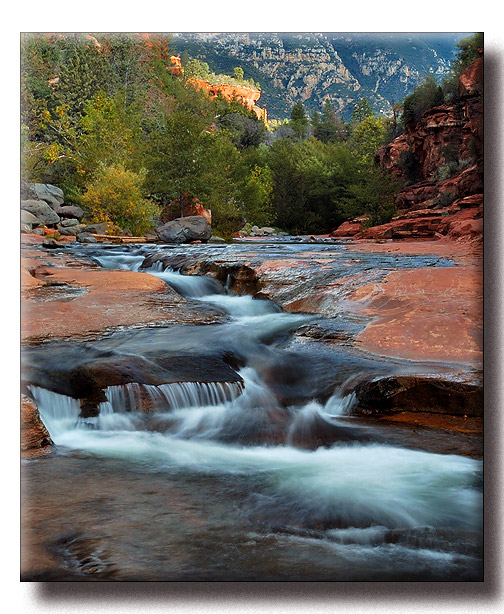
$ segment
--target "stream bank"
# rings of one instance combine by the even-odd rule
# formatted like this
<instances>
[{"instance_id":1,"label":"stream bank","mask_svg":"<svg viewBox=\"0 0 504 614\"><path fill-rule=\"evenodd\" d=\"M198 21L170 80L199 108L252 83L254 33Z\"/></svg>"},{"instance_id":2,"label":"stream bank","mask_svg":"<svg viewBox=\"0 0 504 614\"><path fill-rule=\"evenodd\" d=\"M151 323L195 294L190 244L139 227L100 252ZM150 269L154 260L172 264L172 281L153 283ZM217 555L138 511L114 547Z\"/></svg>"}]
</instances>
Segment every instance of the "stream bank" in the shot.
<instances>
[{"instance_id":1,"label":"stream bank","mask_svg":"<svg viewBox=\"0 0 504 614\"><path fill-rule=\"evenodd\" d=\"M27 462L23 469L25 521L24 575L28 579L374 579L477 579L480 574L480 527L481 413L479 373L476 364L400 358L366 352L353 342L369 324L369 315L345 307L355 292L371 282L378 282L397 270L449 270L457 263L435 255L348 254L346 246L238 245L222 246L70 246L58 251L30 250L30 276L42 284L27 288L26 318L36 306L50 318L61 317L68 327L39 330L39 335L27 335L23 355L24 386L37 405L55 446L49 456ZM109 320L93 320L93 327L77 324L94 272L111 281L100 286L110 302ZM402 386L386 386L390 407L377 417L359 410L359 390L391 377ZM131 313L140 308L156 316L132 327L113 303L127 298L111 284L122 275L139 291ZM466 415L443 414L447 387L434 395L430 382L441 382L464 400ZM331 288L311 311L295 302ZM67 320L63 304L72 304L76 318ZM157 519L149 532L144 529L148 517ZM171 304L169 315L158 308L165 301ZM425 407L416 403L419 389L425 397ZM50 481L52 488L43 492L38 485ZM68 284L48 287L47 279ZM86 296L67 288L86 288ZM34 554L43 550L42 567ZM73 513L67 521L62 506ZM135 286L145 276L153 280ZM80 490L73 488L77 474Z\"/></svg>"}]
</instances>

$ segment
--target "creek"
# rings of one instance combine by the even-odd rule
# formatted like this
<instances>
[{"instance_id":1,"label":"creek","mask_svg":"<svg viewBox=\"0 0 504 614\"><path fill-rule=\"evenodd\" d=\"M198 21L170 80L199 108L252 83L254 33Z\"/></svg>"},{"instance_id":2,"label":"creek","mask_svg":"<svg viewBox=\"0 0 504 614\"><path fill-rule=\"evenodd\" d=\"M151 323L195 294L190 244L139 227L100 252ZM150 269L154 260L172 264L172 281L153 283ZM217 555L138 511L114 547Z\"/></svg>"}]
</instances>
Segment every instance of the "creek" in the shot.
<instances>
[{"instance_id":1,"label":"creek","mask_svg":"<svg viewBox=\"0 0 504 614\"><path fill-rule=\"evenodd\" d=\"M470 581L482 578L482 461L445 451L452 434L387 426L352 415L355 399L347 385L360 375L402 373L419 366L366 355L343 343L323 344L299 333L314 326L351 335L366 325L360 318L345 312L330 320L319 315L284 312L274 301L235 294L210 277L185 275L157 261L143 269L146 258L158 252L233 260L251 252L259 256L264 245L236 245L221 247L73 246L66 249L109 269L141 270L156 276L188 300L223 315L219 323L174 325L113 331L91 342L51 342L28 351L28 365L83 361L86 355L117 356L170 365L182 355L197 370L207 357L216 357L233 366L234 378L205 377L157 384L130 382L106 387L96 415L83 417L79 400L32 382L29 388L58 451L53 456L23 463L23 512L38 533L40 545L53 557L52 571L31 579L112 580L191 580ZM452 265L435 257L361 254L350 271L389 271L399 267ZM278 257L327 249L333 256L332 278L342 277L343 256L338 247L276 245Z\"/></svg>"}]
</instances>

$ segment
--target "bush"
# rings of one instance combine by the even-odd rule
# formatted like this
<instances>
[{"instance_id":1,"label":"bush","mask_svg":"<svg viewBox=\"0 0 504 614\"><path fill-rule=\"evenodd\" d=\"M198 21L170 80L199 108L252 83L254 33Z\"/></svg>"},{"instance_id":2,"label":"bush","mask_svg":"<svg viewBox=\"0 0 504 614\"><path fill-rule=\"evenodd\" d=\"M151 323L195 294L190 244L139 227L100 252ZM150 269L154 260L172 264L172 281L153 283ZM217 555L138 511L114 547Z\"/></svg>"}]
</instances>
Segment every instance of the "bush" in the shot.
<instances>
[{"instance_id":1,"label":"bush","mask_svg":"<svg viewBox=\"0 0 504 614\"><path fill-rule=\"evenodd\" d=\"M82 204L91 214L93 222L108 222L123 229L128 229L135 235L142 235L153 227L153 217L159 215L159 208L152 201L142 198L141 188L143 181L142 175L124 169L123 165L114 165L101 168L95 176L95 179L86 186L86 190L81 200Z\"/></svg>"},{"instance_id":2,"label":"bush","mask_svg":"<svg viewBox=\"0 0 504 614\"><path fill-rule=\"evenodd\" d=\"M403 119L405 124L414 123L418 121L423 113L433 107L443 104L444 100L444 96L442 88L438 86L433 76L429 75L424 80L414 91L411 95L407 96L404 100L403 111Z\"/></svg>"},{"instance_id":3,"label":"bush","mask_svg":"<svg viewBox=\"0 0 504 614\"><path fill-rule=\"evenodd\" d=\"M421 180L422 176L421 168L418 156L409 148L401 153L398 163L398 167L404 172L407 184L412 184Z\"/></svg>"},{"instance_id":4,"label":"bush","mask_svg":"<svg viewBox=\"0 0 504 614\"><path fill-rule=\"evenodd\" d=\"M439 195L436 200L436 206L443 208L447 207L453 203L457 196L456 191L452 190L453 191L442 191Z\"/></svg>"}]
</instances>

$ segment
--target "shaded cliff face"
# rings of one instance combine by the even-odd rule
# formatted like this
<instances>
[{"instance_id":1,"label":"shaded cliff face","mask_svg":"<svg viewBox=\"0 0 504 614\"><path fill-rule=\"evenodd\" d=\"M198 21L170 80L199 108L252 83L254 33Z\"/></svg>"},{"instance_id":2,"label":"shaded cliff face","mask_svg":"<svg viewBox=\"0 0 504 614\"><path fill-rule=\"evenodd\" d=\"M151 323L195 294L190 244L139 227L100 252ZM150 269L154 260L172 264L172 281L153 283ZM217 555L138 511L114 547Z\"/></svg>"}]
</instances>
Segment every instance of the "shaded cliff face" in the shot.
<instances>
[{"instance_id":1,"label":"shaded cliff face","mask_svg":"<svg viewBox=\"0 0 504 614\"><path fill-rule=\"evenodd\" d=\"M359 98L366 97L372 102L376 112L387 114L391 111L391 102L402 100L427 73L439 75L446 73L454 56L455 44L466 34L390 34L314 33L304 34L282 33L183 33L174 35L174 44L179 54L187 51L190 57L195 57L208 63L215 72L231 73L235 65L243 66L246 77L252 77L261 83L263 103L272 118L287 118L294 103L301 98L309 112L316 108L320 110L325 99L329 99L344 119L349 119L354 105Z\"/></svg>"}]
</instances>

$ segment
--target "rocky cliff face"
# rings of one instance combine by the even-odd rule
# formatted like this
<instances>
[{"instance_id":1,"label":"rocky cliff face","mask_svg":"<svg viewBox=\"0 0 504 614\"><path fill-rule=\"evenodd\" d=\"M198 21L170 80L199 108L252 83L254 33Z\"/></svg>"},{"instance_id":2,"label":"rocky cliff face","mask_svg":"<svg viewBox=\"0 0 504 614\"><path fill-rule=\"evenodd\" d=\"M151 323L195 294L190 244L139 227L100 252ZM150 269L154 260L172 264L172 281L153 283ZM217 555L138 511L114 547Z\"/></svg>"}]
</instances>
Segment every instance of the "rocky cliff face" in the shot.
<instances>
[{"instance_id":1,"label":"rocky cliff face","mask_svg":"<svg viewBox=\"0 0 504 614\"><path fill-rule=\"evenodd\" d=\"M459 101L455 104L437 106L425 112L417 123L409 125L405 133L377 152L375 161L391 173L405 181L405 186L395 197L398 215L388 224L363 230L361 224L347 224L334 232L332 236L354 236L360 238L432 238L446 236L459 240L482 239L483 179L483 58L481 54L461 75L459 85ZM416 162L417 181L413 184L406 174L400 162L404 152L409 152L410 158Z\"/></svg>"},{"instance_id":2,"label":"rocky cliff face","mask_svg":"<svg viewBox=\"0 0 504 614\"><path fill-rule=\"evenodd\" d=\"M344 119L348 119L357 100L365 96L372 102L376 111L387 114L391 111L391 102L402 100L427 73L441 75L447 72L454 55L455 45L465 34L393 34L311 33L307 34L257 33L184 33L174 35L174 43L178 53L188 52L189 56L208 62L212 70L229 74L237 64L243 67L246 77L252 77L262 85L264 106L268 108L270 118L287 118L294 103L301 98L307 110L320 109L325 99L329 99Z\"/></svg>"},{"instance_id":3,"label":"rocky cliff face","mask_svg":"<svg viewBox=\"0 0 504 614\"><path fill-rule=\"evenodd\" d=\"M255 104L261 95L261 91L253 88L231 84L213 84L204 80L191 78L186 81L198 89L203 91L212 98L216 98L219 94L229 101L235 100L250 110L254 111L259 119L267 120L267 114L266 110L259 107Z\"/></svg>"}]
</instances>

